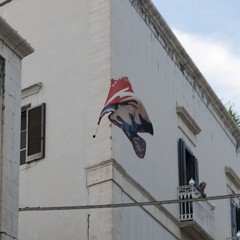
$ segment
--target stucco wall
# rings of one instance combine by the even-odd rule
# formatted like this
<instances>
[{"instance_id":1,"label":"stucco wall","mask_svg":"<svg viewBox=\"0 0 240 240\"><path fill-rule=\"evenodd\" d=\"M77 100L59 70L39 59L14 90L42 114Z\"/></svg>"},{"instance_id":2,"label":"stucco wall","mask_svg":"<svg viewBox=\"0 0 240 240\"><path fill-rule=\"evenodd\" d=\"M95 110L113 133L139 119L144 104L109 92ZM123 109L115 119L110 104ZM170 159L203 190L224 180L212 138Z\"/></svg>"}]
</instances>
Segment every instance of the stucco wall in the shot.
<instances>
[{"instance_id":1,"label":"stucco wall","mask_svg":"<svg viewBox=\"0 0 240 240\"><path fill-rule=\"evenodd\" d=\"M177 199L178 173L178 152L177 143L179 138L183 138L199 160L199 179L208 182L206 191L209 196L227 194L227 184L224 169L226 165L231 167L240 175L240 158L231 140L233 139L224 125L208 103L203 93L192 84L192 80L185 77L164 49L154 34L134 8L129 1L123 1L113 0L111 7L111 39L112 77L128 76L135 92L144 104L154 127L154 136L142 134L147 144L147 151L144 159L139 159L135 154L131 144L122 131L114 125L112 134L113 142L113 156L136 181L158 200ZM216 201L215 222L217 231L216 239L221 239L222 236L230 237L229 200ZM200 134L194 136L186 126L182 125L176 111L176 106L184 106L185 108L201 129ZM177 218L179 213L177 204L165 207Z\"/></svg>"},{"instance_id":2,"label":"stucco wall","mask_svg":"<svg viewBox=\"0 0 240 240\"><path fill-rule=\"evenodd\" d=\"M87 188L85 167L100 163L113 157L126 171L137 182L157 200L173 199L177 198L178 172L177 142L180 137L184 139L199 160L200 180L204 180L208 183L206 191L208 195L227 194L226 179L224 172L225 165L231 166L239 174L239 158L233 145L223 130L222 125L215 122L221 118L210 112L211 107L196 92L194 86L189 83L128 0L102 0L86 1L70 0L14 1L0 9L1 14L8 22L31 42L36 52L23 61L23 88L39 82L43 83L40 92L22 100L22 106L31 102L33 106L45 102L47 110L46 115L46 158L20 167L20 206L47 206L80 205L116 201L113 195L118 193L117 187L107 183L102 187ZM72 239L85 239L90 238L109 239L113 236L110 227L117 231L115 223L119 223L117 214L112 214L112 210L87 211L20 213L20 239ZM124 76L128 76L136 93L144 103L154 128L154 136L142 134L148 144L145 159L137 159L130 143L122 131L116 127L111 128L107 117L103 118L96 139L91 138L97 126L97 121L108 91L111 77ZM195 137L186 128L184 133L179 127L180 121L176 113L176 105L184 106L203 131ZM216 239L226 235L229 230L229 205L227 201L218 201L216 205L216 224L219 234ZM130 210L140 217L139 223L148 222L153 239L159 235L169 237L169 232L141 210ZM132 230L127 230L128 212L123 210L123 235L134 239ZM165 207L177 218L179 213L177 204ZM107 219L108 225L102 226L101 218ZM123 195L122 202L129 200L127 196ZM212 181L212 174L216 177L216 181Z\"/></svg>"},{"instance_id":3,"label":"stucco wall","mask_svg":"<svg viewBox=\"0 0 240 240\"><path fill-rule=\"evenodd\" d=\"M0 81L0 88L1 86L0 94L1 102L0 110L1 130L0 129L1 137L0 159L1 163L1 177L0 181L1 185L0 204L1 219L0 223L1 231L1 239L17 238L18 234L18 216L19 182L19 157L20 125L19 121L20 117L21 70L21 59L14 54L5 44L0 41L0 56L5 60L5 67L2 81Z\"/></svg>"},{"instance_id":4,"label":"stucco wall","mask_svg":"<svg viewBox=\"0 0 240 240\"><path fill-rule=\"evenodd\" d=\"M61 206L84 205L88 204L88 192L86 186L86 177L85 166L111 158L110 128L108 121L104 119L98 132L97 138L92 138L97 126L98 117L104 102L108 89L104 87L109 83L110 78L109 11L109 1L102 0L92 1L67 0L39 1L31 1L26 0L19 2L17 1L5 6L4 10L0 10L2 14L15 29L29 40L35 49L35 53L23 61L22 88L26 88L41 81L42 87L39 93L27 97L22 100L22 105L30 103L34 106L46 102L46 141L45 158L20 167L20 207L31 206ZM41 213L25 212L20 212L19 239L72 239L87 239L88 211L65 211L63 212L45 212Z\"/></svg>"}]
</instances>

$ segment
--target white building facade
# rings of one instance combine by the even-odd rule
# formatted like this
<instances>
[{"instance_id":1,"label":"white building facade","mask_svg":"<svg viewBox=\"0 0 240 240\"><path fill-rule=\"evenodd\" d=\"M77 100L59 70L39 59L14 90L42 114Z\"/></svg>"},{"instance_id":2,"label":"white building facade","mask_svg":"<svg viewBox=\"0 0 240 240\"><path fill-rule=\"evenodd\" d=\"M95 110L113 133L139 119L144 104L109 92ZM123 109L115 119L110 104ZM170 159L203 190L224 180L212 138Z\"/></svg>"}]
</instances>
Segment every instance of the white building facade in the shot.
<instances>
[{"instance_id":1,"label":"white building facade","mask_svg":"<svg viewBox=\"0 0 240 240\"><path fill-rule=\"evenodd\" d=\"M240 132L218 98L153 5L150 0L70 0L34 1L22 0L11 2L0 9L0 13L8 22L31 42L35 49L35 53L23 61L22 110L22 135L27 141L21 147L20 186L20 207L45 207L94 205L116 203L131 203L192 198L199 192L192 190L187 182L192 178L198 183L204 180L207 184L206 192L208 196L216 196L240 193L240 165L239 148ZM238 200L233 198L213 201L195 202L191 204L166 204L154 206L48 211L23 211L19 213L19 239L31 240L35 239L131 240L213 239L222 240L235 235L238 229ZM111 78L118 78L122 76L128 76L135 92L143 102L153 125L154 135L142 134L147 143L147 150L144 159L139 159L135 154L131 144L121 129L114 126L104 117L98 130L97 137L92 138L96 128L99 115L108 93Z\"/></svg>"},{"instance_id":2,"label":"white building facade","mask_svg":"<svg viewBox=\"0 0 240 240\"><path fill-rule=\"evenodd\" d=\"M0 131L0 192L0 239L6 240L11 239L18 239L18 229L19 185L19 154L20 124L19 120L21 115L20 109L21 103L21 62L23 58L33 52L33 48L8 24L4 19L0 17L0 120L1 124Z\"/></svg>"}]
</instances>

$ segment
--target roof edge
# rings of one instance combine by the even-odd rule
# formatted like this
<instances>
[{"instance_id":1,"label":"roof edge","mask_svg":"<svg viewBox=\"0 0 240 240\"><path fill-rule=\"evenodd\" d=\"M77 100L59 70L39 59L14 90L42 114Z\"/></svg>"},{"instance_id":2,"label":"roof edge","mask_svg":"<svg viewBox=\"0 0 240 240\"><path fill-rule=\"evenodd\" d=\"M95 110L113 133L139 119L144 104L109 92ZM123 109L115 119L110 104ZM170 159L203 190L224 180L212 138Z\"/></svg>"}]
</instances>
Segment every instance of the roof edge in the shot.
<instances>
[{"instance_id":1,"label":"roof edge","mask_svg":"<svg viewBox=\"0 0 240 240\"><path fill-rule=\"evenodd\" d=\"M4 43L13 51L22 59L30 54L34 52L34 50L27 41L20 36L1 16L0 19L0 40Z\"/></svg>"},{"instance_id":2,"label":"roof edge","mask_svg":"<svg viewBox=\"0 0 240 240\"><path fill-rule=\"evenodd\" d=\"M162 37L163 41L163 45L168 53L172 57L179 68L183 73L186 72L192 79L195 82L199 89L205 93L207 100L207 104L211 104L213 108L222 122L229 131L236 141L236 148L238 149L240 145L240 130L226 109L226 108L220 100L214 91L208 83L205 78L195 64L173 32L159 12L154 5L151 0L131 0L132 4L135 5L134 2L139 4L147 16L148 20L154 26L154 30Z\"/></svg>"}]
</instances>

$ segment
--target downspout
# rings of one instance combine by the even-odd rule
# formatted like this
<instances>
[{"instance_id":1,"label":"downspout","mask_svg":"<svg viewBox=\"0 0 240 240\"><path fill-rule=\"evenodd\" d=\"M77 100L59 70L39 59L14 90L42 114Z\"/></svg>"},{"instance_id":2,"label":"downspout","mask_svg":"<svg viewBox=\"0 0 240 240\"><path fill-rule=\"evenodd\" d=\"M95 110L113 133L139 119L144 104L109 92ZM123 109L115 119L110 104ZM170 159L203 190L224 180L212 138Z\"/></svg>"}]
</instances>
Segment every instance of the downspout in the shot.
<instances>
[{"instance_id":1,"label":"downspout","mask_svg":"<svg viewBox=\"0 0 240 240\"><path fill-rule=\"evenodd\" d=\"M4 137L3 132L4 118L3 120L4 102L4 68L5 62L3 58L0 58L0 122L0 161L0 189L2 189L3 178L3 139ZM0 231L2 231L2 225L1 227L2 217L2 207L1 205L0 207ZM0 200L2 206L2 190L0 192ZM3 233L1 232L0 232L1 234ZM2 238L1 236L0 238Z\"/></svg>"}]
</instances>

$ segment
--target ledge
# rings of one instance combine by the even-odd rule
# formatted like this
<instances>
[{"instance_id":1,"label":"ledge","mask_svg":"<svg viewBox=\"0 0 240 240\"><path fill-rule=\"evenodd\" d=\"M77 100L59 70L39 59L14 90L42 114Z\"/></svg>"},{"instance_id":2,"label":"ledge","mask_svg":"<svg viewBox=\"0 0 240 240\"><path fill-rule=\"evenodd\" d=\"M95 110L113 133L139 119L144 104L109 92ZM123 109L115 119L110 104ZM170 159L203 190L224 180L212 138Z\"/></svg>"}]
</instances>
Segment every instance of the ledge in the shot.
<instances>
[{"instance_id":1,"label":"ledge","mask_svg":"<svg viewBox=\"0 0 240 240\"><path fill-rule=\"evenodd\" d=\"M38 93L42 87L42 83L40 82L37 83L32 85L23 89L22 88L21 94L21 98L23 99L34 94Z\"/></svg>"},{"instance_id":2,"label":"ledge","mask_svg":"<svg viewBox=\"0 0 240 240\"><path fill-rule=\"evenodd\" d=\"M125 194L134 202L147 202L156 201L156 199L148 192L136 181L129 175L126 171L115 159L110 159L99 163L85 168L86 172L86 184L88 188L111 181L119 187L122 191ZM161 225L167 229L172 234L178 239L180 239L181 235L179 227L179 221L164 207L160 205L153 206L142 206L143 209L154 219Z\"/></svg>"},{"instance_id":3,"label":"ledge","mask_svg":"<svg viewBox=\"0 0 240 240\"><path fill-rule=\"evenodd\" d=\"M225 173L227 176L233 183L236 187L238 189L240 189L240 179L233 169L230 167L226 166L225 169Z\"/></svg>"},{"instance_id":4,"label":"ledge","mask_svg":"<svg viewBox=\"0 0 240 240\"><path fill-rule=\"evenodd\" d=\"M194 135L196 135L200 133L201 131L200 127L198 125L194 120L183 106L177 106L176 109L176 111L178 115L188 127Z\"/></svg>"},{"instance_id":5,"label":"ledge","mask_svg":"<svg viewBox=\"0 0 240 240\"><path fill-rule=\"evenodd\" d=\"M22 38L2 17L0 17L0 40L8 46L14 52L22 59L26 56L34 52L34 50L27 42L27 41Z\"/></svg>"},{"instance_id":6,"label":"ledge","mask_svg":"<svg viewBox=\"0 0 240 240\"><path fill-rule=\"evenodd\" d=\"M193 220L194 221L189 221L181 222L180 224L180 228L184 230L188 235L192 237L192 239L197 240L203 240L201 239L210 240L214 240L214 237L210 236L197 222Z\"/></svg>"}]
</instances>

